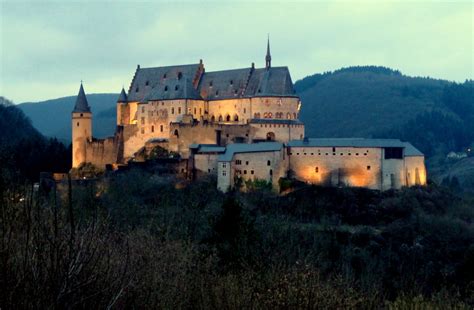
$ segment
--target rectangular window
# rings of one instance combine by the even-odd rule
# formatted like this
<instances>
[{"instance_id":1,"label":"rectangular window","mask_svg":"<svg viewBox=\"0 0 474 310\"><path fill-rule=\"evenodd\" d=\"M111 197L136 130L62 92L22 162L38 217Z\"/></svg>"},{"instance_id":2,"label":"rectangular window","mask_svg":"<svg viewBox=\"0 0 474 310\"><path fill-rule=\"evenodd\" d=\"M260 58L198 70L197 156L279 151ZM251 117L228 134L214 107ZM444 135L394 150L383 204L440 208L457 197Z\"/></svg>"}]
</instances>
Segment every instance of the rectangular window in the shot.
<instances>
[{"instance_id":1,"label":"rectangular window","mask_svg":"<svg viewBox=\"0 0 474 310\"><path fill-rule=\"evenodd\" d=\"M251 170L251 174L253 175L254 174L254 170Z\"/></svg>"},{"instance_id":2,"label":"rectangular window","mask_svg":"<svg viewBox=\"0 0 474 310\"><path fill-rule=\"evenodd\" d=\"M241 160L236 160L236 165L241 165L242 161L241 163Z\"/></svg>"},{"instance_id":3,"label":"rectangular window","mask_svg":"<svg viewBox=\"0 0 474 310\"><path fill-rule=\"evenodd\" d=\"M384 148L384 158L387 159L402 159L403 157L403 148L399 147L386 147L388 148Z\"/></svg>"},{"instance_id":4,"label":"rectangular window","mask_svg":"<svg viewBox=\"0 0 474 310\"><path fill-rule=\"evenodd\" d=\"M171 114L174 114L174 107L172 107L171 110Z\"/></svg>"},{"instance_id":5,"label":"rectangular window","mask_svg":"<svg viewBox=\"0 0 474 310\"><path fill-rule=\"evenodd\" d=\"M160 125L160 132L163 132L163 125Z\"/></svg>"},{"instance_id":6,"label":"rectangular window","mask_svg":"<svg viewBox=\"0 0 474 310\"><path fill-rule=\"evenodd\" d=\"M222 176L226 176L226 171L224 171L226 170L222 171Z\"/></svg>"},{"instance_id":7,"label":"rectangular window","mask_svg":"<svg viewBox=\"0 0 474 310\"><path fill-rule=\"evenodd\" d=\"M154 126L151 126L151 131L153 134L154 130Z\"/></svg>"},{"instance_id":8,"label":"rectangular window","mask_svg":"<svg viewBox=\"0 0 474 310\"><path fill-rule=\"evenodd\" d=\"M222 168L226 168L226 163L223 163L222 166Z\"/></svg>"},{"instance_id":9,"label":"rectangular window","mask_svg":"<svg viewBox=\"0 0 474 310\"><path fill-rule=\"evenodd\" d=\"M367 166L367 170L371 170L371 166Z\"/></svg>"},{"instance_id":10,"label":"rectangular window","mask_svg":"<svg viewBox=\"0 0 474 310\"><path fill-rule=\"evenodd\" d=\"M244 170L244 174L247 174L247 170Z\"/></svg>"},{"instance_id":11,"label":"rectangular window","mask_svg":"<svg viewBox=\"0 0 474 310\"><path fill-rule=\"evenodd\" d=\"M267 162L267 166L270 166L271 165L271 161L269 159Z\"/></svg>"},{"instance_id":12,"label":"rectangular window","mask_svg":"<svg viewBox=\"0 0 474 310\"><path fill-rule=\"evenodd\" d=\"M246 161L246 165L249 165L249 161Z\"/></svg>"},{"instance_id":13,"label":"rectangular window","mask_svg":"<svg viewBox=\"0 0 474 310\"><path fill-rule=\"evenodd\" d=\"M319 167L315 167L315 172L318 173L319 173Z\"/></svg>"},{"instance_id":14,"label":"rectangular window","mask_svg":"<svg viewBox=\"0 0 474 310\"><path fill-rule=\"evenodd\" d=\"M181 107L178 107L178 114L181 114Z\"/></svg>"}]
</instances>

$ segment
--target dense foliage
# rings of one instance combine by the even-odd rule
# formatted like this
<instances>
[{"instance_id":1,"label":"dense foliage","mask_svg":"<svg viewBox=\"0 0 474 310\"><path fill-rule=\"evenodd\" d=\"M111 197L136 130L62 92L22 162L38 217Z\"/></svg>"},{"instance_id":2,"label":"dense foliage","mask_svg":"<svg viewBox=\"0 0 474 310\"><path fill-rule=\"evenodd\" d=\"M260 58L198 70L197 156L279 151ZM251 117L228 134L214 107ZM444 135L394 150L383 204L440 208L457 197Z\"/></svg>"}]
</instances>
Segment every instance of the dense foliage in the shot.
<instances>
[{"instance_id":1,"label":"dense foliage","mask_svg":"<svg viewBox=\"0 0 474 310\"><path fill-rule=\"evenodd\" d=\"M170 179L131 169L99 181L72 184L70 196L67 184L61 184L56 195L30 192L27 188L15 187L2 191L1 234L0 307L7 308L172 308L375 308L385 307L452 308L468 308L474 306L474 236L472 202L464 201L436 186L381 193L362 189L305 187L284 197L265 191L223 194L216 190L215 179L205 179L178 190ZM14 198L19 196L27 199L22 202Z\"/></svg>"}]
</instances>

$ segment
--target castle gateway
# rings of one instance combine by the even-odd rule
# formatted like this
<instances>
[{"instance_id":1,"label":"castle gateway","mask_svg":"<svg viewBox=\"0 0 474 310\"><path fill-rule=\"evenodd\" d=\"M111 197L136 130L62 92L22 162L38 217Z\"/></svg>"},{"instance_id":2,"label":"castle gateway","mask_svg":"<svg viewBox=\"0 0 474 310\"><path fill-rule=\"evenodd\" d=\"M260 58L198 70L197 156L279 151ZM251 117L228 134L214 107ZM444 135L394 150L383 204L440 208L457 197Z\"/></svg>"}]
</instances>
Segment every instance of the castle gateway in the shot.
<instances>
[{"instance_id":1,"label":"castle gateway","mask_svg":"<svg viewBox=\"0 0 474 310\"><path fill-rule=\"evenodd\" d=\"M268 42L264 68L256 68L253 63L247 68L210 72L206 72L202 60L195 64L147 68L137 67L128 91L122 90L117 102L117 128L114 136L106 139L95 139L92 135L92 115L82 84L72 114L73 169L84 163L91 163L103 169L107 164L124 164L154 147L159 147L179 156L185 162L183 172L192 172L194 177L205 174L217 174L218 186L223 192L234 187L236 182L260 179L270 182L276 188L281 177L292 177L309 183L333 186L347 185L383 190L426 183L426 172L423 155L409 143L390 139L305 139L304 125L299 119L301 101L295 92L288 67L272 67L269 42Z\"/></svg>"}]
</instances>

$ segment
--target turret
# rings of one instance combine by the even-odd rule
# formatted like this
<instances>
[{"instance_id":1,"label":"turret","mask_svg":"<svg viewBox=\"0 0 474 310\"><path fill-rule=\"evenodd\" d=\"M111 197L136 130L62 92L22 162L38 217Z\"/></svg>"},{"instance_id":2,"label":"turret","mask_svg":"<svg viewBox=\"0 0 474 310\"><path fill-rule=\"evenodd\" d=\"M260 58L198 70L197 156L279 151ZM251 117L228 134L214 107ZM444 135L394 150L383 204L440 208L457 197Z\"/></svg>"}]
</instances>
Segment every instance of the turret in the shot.
<instances>
[{"instance_id":1,"label":"turret","mask_svg":"<svg viewBox=\"0 0 474 310\"><path fill-rule=\"evenodd\" d=\"M92 138L92 114L89 106L87 100L82 83L81 81L79 92L77 96L76 101L74 108L72 112L72 167L75 168L79 167L81 163L87 162L86 150L87 144Z\"/></svg>"},{"instance_id":2,"label":"turret","mask_svg":"<svg viewBox=\"0 0 474 310\"><path fill-rule=\"evenodd\" d=\"M129 114L128 97L123 87L122 88L121 92L117 100L117 111L116 115L117 119L117 125L119 126L124 125L129 123Z\"/></svg>"}]
</instances>

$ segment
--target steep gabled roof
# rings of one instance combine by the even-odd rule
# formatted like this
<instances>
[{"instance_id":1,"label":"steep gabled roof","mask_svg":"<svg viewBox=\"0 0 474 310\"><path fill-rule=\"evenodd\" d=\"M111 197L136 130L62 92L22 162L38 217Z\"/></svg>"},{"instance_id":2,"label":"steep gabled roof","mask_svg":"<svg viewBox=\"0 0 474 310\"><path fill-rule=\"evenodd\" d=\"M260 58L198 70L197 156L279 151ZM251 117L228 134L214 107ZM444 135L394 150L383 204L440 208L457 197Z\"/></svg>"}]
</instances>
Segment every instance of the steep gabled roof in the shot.
<instances>
[{"instance_id":1,"label":"steep gabled roof","mask_svg":"<svg viewBox=\"0 0 474 310\"><path fill-rule=\"evenodd\" d=\"M74 108L72 112L91 112L88 103L84 90L82 83L81 83L78 95L77 96Z\"/></svg>"},{"instance_id":2,"label":"steep gabled roof","mask_svg":"<svg viewBox=\"0 0 474 310\"><path fill-rule=\"evenodd\" d=\"M173 99L188 98L194 98L199 99L197 91L193 90L194 88L192 84L200 67L200 64L190 64L188 65L182 65L147 68L142 68L138 67L129 90L128 99L130 101L136 101L140 102L148 100Z\"/></svg>"},{"instance_id":3,"label":"steep gabled roof","mask_svg":"<svg viewBox=\"0 0 474 310\"><path fill-rule=\"evenodd\" d=\"M238 69L208 72L204 74L199 85L200 96L206 100L213 100L234 98L242 96L252 69L253 68L248 68Z\"/></svg>"},{"instance_id":4,"label":"steep gabled roof","mask_svg":"<svg viewBox=\"0 0 474 310\"><path fill-rule=\"evenodd\" d=\"M271 67L267 68L255 69L250 79L244 96L249 97L276 96L296 96L288 67Z\"/></svg>"}]
</instances>

